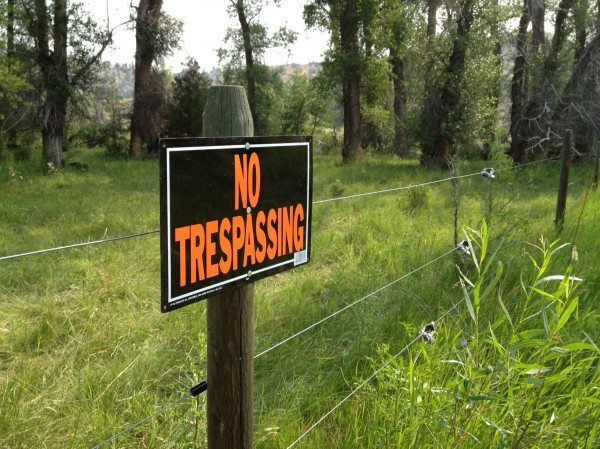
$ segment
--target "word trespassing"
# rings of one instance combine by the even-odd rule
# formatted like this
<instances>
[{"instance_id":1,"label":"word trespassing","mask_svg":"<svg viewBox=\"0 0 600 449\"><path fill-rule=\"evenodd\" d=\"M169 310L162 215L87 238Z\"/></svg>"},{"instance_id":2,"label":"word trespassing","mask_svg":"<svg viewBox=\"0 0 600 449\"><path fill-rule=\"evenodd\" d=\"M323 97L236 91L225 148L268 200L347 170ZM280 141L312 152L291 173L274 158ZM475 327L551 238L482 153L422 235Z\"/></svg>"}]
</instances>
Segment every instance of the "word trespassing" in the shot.
<instances>
[{"instance_id":1,"label":"word trespassing","mask_svg":"<svg viewBox=\"0 0 600 449\"><path fill-rule=\"evenodd\" d=\"M256 264L304 249L304 226L300 225L304 218L304 209L301 203L300 205L271 209L267 212L259 211L256 215L236 216L207 222L204 226L199 224L175 228L175 241L179 243L180 255L180 286L210 278ZM189 248L189 265L187 254Z\"/></svg>"}]
</instances>

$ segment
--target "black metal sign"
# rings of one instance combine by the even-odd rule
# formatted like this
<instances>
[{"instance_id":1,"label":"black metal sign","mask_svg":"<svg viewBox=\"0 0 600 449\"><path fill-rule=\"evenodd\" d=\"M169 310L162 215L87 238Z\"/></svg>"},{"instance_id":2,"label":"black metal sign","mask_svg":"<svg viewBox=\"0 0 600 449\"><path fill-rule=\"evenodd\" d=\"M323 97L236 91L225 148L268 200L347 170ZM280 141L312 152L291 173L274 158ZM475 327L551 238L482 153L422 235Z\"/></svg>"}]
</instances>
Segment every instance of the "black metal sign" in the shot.
<instances>
[{"instance_id":1,"label":"black metal sign","mask_svg":"<svg viewBox=\"0 0 600 449\"><path fill-rule=\"evenodd\" d=\"M279 137L244 137L165 139L160 141L161 277L161 311L167 312L205 298L222 290L256 280L307 263L310 257L310 227L312 211L312 141L310 137L283 136Z\"/></svg>"}]
</instances>

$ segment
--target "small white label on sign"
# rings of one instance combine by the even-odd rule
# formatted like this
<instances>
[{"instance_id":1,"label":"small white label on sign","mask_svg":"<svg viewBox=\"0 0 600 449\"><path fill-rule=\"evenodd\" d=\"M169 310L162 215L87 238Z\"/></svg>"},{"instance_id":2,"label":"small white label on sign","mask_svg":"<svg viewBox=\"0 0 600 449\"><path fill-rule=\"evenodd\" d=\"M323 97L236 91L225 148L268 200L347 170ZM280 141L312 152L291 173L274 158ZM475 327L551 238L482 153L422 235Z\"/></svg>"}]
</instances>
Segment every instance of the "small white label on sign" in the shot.
<instances>
[{"instance_id":1,"label":"small white label on sign","mask_svg":"<svg viewBox=\"0 0 600 449\"><path fill-rule=\"evenodd\" d=\"M294 266L308 262L307 261L307 250L301 250L303 251L296 252L294 255Z\"/></svg>"}]
</instances>

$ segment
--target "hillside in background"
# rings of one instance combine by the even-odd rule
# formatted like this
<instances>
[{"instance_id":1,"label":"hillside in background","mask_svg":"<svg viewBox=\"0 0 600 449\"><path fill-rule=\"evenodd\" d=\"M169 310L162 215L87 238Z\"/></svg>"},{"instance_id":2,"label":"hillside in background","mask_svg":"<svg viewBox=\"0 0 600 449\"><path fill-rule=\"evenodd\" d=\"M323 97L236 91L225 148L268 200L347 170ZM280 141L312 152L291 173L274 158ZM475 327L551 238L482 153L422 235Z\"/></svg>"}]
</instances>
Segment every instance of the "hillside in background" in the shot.
<instances>
[{"instance_id":1,"label":"hillside in background","mask_svg":"<svg viewBox=\"0 0 600 449\"><path fill-rule=\"evenodd\" d=\"M101 79L105 79L105 84L113 83L116 88L118 95L125 99L133 98L134 86L134 74L135 68L133 64L121 64L117 63L113 64L107 63L104 67L103 73L101 75Z\"/></svg>"},{"instance_id":2,"label":"hillside in background","mask_svg":"<svg viewBox=\"0 0 600 449\"><path fill-rule=\"evenodd\" d=\"M118 94L125 99L129 99L133 98L134 86L134 65L132 64L106 63L100 78L104 80L104 84L114 83ZM310 78L318 74L321 68L321 63L313 63L306 64L292 64L277 66L275 68L280 71L281 76L284 81L289 80L293 75L300 74L308 76ZM221 72L219 69L213 69L209 72L206 72L215 84L220 80Z\"/></svg>"},{"instance_id":3,"label":"hillside in background","mask_svg":"<svg viewBox=\"0 0 600 449\"><path fill-rule=\"evenodd\" d=\"M292 64L277 66L277 69L280 70L281 76L285 81L289 79L292 75L300 74L305 75L311 78L318 74L321 68L321 63L317 63L313 62L308 64Z\"/></svg>"}]
</instances>

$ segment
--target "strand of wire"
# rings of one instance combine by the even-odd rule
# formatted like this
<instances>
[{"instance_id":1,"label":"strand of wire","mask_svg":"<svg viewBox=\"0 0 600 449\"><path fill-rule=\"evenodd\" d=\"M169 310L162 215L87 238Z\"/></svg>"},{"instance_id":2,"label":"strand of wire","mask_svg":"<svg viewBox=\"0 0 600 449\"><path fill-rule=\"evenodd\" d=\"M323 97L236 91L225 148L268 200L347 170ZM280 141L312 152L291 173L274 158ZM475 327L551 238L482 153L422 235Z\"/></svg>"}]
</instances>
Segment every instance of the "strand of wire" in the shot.
<instances>
[{"instance_id":1,"label":"strand of wire","mask_svg":"<svg viewBox=\"0 0 600 449\"><path fill-rule=\"evenodd\" d=\"M360 384L338 403L318 420L299 437L286 448L289 449L293 447L311 432L315 428L336 410L361 389L382 371L391 364L391 359L374 372ZM402 354L408 350L413 344L420 340L421 336L419 334L414 338L396 354L394 355L393 359L397 359ZM463 299L455 304L441 315L435 322L437 323L444 319L451 311L458 307L458 305L464 301Z\"/></svg>"},{"instance_id":2,"label":"strand of wire","mask_svg":"<svg viewBox=\"0 0 600 449\"><path fill-rule=\"evenodd\" d=\"M504 171L511 170L537 164L551 162L551 161L555 161L561 158L563 156L558 155L551 158L543 159L526 163L515 165L508 167L497 169L494 171L499 172Z\"/></svg>"},{"instance_id":3,"label":"strand of wire","mask_svg":"<svg viewBox=\"0 0 600 449\"><path fill-rule=\"evenodd\" d=\"M126 433L145 422L154 417L173 407L193 395L192 393L188 393L175 401L165 406L148 416L137 422L122 430L116 434L92 447L92 449L96 449Z\"/></svg>"},{"instance_id":4,"label":"strand of wire","mask_svg":"<svg viewBox=\"0 0 600 449\"><path fill-rule=\"evenodd\" d=\"M448 181L454 181L459 179L477 176L481 176L481 172L477 172L464 175L447 177L442 179L411 185L363 193L321 200L313 201L313 205L361 197L385 193L407 190ZM496 172L516 169L536 164L543 163L555 160L562 156L555 156L555 157L507 167L495 170Z\"/></svg>"},{"instance_id":5,"label":"strand of wire","mask_svg":"<svg viewBox=\"0 0 600 449\"><path fill-rule=\"evenodd\" d=\"M454 176L441 179L418 184L410 185L370 192L368 192L339 197L322 200L313 201L313 205L349 199L368 196L411 189L425 186L445 182L451 180L458 180L458 179L476 176L481 176L480 172L475 173L467 174L466 175Z\"/></svg>"},{"instance_id":6,"label":"strand of wire","mask_svg":"<svg viewBox=\"0 0 600 449\"><path fill-rule=\"evenodd\" d=\"M188 393L175 401L163 407L157 411L137 422L124 429L118 433L103 441L92 448L92 449L96 449L101 446L113 440L138 426L161 413L178 404L189 397L195 397L207 390L207 383L208 382L204 381L192 387Z\"/></svg>"},{"instance_id":7,"label":"strand of wire","mask_svg":"<svg viewBox=\"0 0 600 449\"><path fill-rule=\"evenodd\" d=\"M453 249L441 255L434 259L389 283L383 286L371 293L347 305L341 309L331 314L315 323L300 331L271 347L254 356L255 359L277 348L299 336L312 329L358 304L390 287L404 279L445 257L455 251L455 247Z\"/></svg>"},{"instance_id":8,"label":"strand of wire","mask_svg":"<svg viewBox=\"0 0 600 449\"><path fill-rule=\"evenodd\" d=\"M0 261L62 250L99 244L159 233L160 229L106 239L91 241L32 251L4 256L0 256ZM441 179L418 184L398 187L394 188L339 197L322 200L313 201L313 205L321 204L343 200L380 194L411 189L458 179L477 176L481 176L480 172L458 176L454 176ZM544 162L555 160L561 156L556 157L513 166L496 170L496 172L510 170Z\"/></svg>"},{"instance_id":9,"label":"strand of wire","mask_svg":"<svg viewBox=\"0 0 600 449\"><path fill-rule=\"evenodd\" d=\"M0 261L21 257L45 253L67 249L86 246L93 245L127 239L148 235L158 233L161 231L159 230L153 230L149 231L106 239L79 243L73 244L57 247L33 251L17 254L5 256L0 257Z\"/></svg>"}]
</instances>

